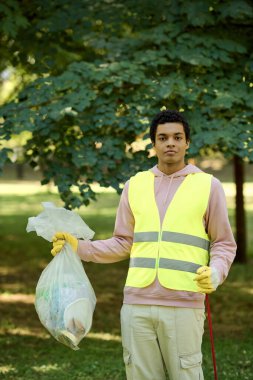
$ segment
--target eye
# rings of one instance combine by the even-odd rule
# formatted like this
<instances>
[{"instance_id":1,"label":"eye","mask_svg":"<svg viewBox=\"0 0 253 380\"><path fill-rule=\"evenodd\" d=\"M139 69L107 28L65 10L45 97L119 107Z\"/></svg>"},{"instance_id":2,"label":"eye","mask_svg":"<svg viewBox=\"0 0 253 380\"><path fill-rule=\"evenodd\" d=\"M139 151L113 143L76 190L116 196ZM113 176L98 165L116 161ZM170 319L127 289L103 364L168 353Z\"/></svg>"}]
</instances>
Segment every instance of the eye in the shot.
<instances>
[{"instance_id":1,"label":"eye","mask_svg":"<svg viewBox=\"0 0 253 380\"><path fill-rule=\"evenodd\" d=\"M182 137L178 136L177 135L175 139L179 141L182 140Z\"/></svg>"}]
</instances>

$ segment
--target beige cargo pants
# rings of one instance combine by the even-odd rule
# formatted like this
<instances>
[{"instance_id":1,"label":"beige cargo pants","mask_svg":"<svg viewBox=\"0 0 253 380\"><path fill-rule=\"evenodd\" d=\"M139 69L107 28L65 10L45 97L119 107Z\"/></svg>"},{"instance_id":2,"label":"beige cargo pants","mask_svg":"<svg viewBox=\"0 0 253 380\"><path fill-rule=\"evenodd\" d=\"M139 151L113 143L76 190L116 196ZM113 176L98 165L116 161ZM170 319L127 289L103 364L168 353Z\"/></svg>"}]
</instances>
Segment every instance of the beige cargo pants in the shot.
<instances>
[{"instance_id":1,"label":"beige cargo pants","mask_svg":"<svg viewBox=\"0 0 253 380\"><path fill-rule=\"evenodd\" d=\"M161 306L131 305L123 304L121 311L121 327L123 351L127 380L166 380L166 370L170 380L203 380L201 347L205 314L203 309L182 308Z\"/></svg>"}]
</instances>

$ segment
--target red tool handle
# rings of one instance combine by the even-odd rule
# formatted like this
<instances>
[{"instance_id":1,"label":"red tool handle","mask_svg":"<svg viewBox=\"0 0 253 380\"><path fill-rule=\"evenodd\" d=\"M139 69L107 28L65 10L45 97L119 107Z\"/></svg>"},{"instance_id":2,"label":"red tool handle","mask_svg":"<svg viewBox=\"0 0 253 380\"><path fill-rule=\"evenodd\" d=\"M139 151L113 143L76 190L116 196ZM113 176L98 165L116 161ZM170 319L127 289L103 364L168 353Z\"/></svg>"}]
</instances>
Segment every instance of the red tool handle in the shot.
<instances>
[{"instance_id":1,"label":"red tool handle","mask_svg":"<svg viewBox=\"0 0 253 380\"><path fill-rule=\"evenodd\" d=\"M214 372L214 379L217 380L218 380L217 370L216 361L215 351L214 342L213 332L211 315L211 311L210 306L209 297L210 296L206 295L206 306L208 322L210 338L211 344L212 356Z\"/></svg>"}]
</instances>

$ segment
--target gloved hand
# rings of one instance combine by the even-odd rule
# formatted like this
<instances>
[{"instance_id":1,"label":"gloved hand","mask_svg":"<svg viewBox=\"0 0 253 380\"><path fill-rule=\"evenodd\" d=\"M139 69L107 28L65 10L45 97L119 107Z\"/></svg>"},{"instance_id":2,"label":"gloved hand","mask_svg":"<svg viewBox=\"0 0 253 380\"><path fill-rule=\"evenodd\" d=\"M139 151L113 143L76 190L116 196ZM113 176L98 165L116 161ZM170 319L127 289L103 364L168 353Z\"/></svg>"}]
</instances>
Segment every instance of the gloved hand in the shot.
<instances>
[{"instance_id":1,"label":"gloved hand","mask_svg":"<svg viewBox=\"0 0 253 380\"><path fill-rule=\"evenodd\" d=\"M199 288L199 292L207 294L209 294L215 291L220 283L219 276L217 271L215 267L201 266L197 271L197 275L194 279L194 281L196 281Z\"/></svg>"},{"instance_id":2,"label":"gloved hand","mask_svg":"<svg viewBox=\"0 0 253 380\"><path fill-rule=\"evenodd\" d=\"M63 232L57 232L53 237L52 242L53 240L53 249L51 250L51 254L54 256L60 252L64 246L66 242L70 244L74 252L77 252L78 244L78 239L69 233Z\"/></svg>"}]
</instances>

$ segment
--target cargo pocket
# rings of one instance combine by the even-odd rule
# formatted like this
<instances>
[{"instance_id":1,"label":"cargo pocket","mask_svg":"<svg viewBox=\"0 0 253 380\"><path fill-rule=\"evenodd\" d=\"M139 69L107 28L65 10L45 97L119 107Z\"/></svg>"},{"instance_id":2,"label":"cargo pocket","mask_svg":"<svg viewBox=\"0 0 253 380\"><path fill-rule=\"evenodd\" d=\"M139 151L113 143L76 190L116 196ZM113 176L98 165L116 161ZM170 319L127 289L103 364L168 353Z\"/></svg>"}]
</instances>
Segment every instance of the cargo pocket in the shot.
<instances>
[{"instance_id":1,"label":"cargo pocket","mask_svg":"<svg viewBox=\"0 0 253 380\"><path fill-rule=\"evenodd\" d=\"M125 366L129 366L131 363L131 355L129 351L125 348L123 348L123 358Z\"/></svg>"},{"instance_id":2,"label":"cargo pocket","mask_svg":"<svg viewBox=\"0 0 253 380\"><path fill-rule=\"evenodd\" d=\"M132 363L132 359L131 354L124 346L123 349L123 360L125 365L126 377L129 380L134 380L133 374Z\"/></svg>"},{"instance_id":3,"label":"cargo pocket","mask_svg":"<svg viewBox=\"0 0 253 380\"><path fill-rule=\"evenodd\" d=\"M195 353L193 354L180 356L180 364L182 369L188 369L196 367L201 367L202 361L202 354L200 353Z\"/></svg>"}]
</instances>

